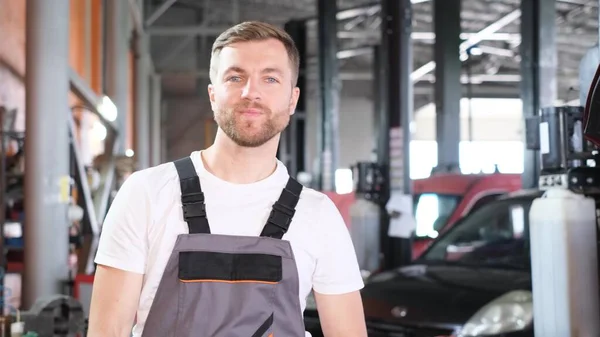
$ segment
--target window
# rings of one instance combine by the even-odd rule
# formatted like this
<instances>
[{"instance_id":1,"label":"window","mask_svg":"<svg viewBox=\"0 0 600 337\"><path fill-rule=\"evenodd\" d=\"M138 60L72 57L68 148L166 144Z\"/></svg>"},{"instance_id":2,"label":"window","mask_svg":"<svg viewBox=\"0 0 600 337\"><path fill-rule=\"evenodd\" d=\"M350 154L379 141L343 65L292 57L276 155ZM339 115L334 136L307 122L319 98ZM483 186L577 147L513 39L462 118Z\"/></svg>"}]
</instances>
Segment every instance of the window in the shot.
<instances>
[{"instance_id":1,"label":"window","mask_svg":"<svg viewBox=\"0 0 600 337\"><path fill-rule=\"evenodd\" d=\"M505 174L521 174L524 169L524 146L522 142L518 141L461 141L459 145L459 157L461 173L466 174L480 174L482 173L491 174L497 171ZM411 179L421 179L429 177L433 168L438 164L437 158L438 154L437 142L428 140L412 140L410 146L410 175Z\"/></svg>"},{"instance_id":2,"label":"window","mask_svg":"<svg viewBox=\"0 0 600 337\"><path fill-rule=\"evenodd\" d=\"M526 232L527 217L531 203L533 199L509 199L495 201L483 206L478 210L457 223L454 228L433 244L430 250L423 256L424 260L471 265L485 266L500 265L524 268L529 266L528 241L528 236Z\"/></svg>"},{"instance_id":3,"label":"window","mask_svg":"<svg viewBox=\"0 0 600 337\"><path fill-rule=\"evenodd\" d=\"M347 194L352 192L354 188L353 173L351 169L347 168L340 168L335 171L335 188L337 194Z\"/></svg>"},{"instance_id":4,"label":"window","mask_svg":"<svg viewBox=\"0 0 600 337\"><path fill-rule=\"evenodd\" d=\"M439 230L443 228L451 216L460 201L460 197L452 195L441 195L433 193L425 193L415 197L416 237L423 237L428 236L436 239Z\"/></svg>"}]
</instances>

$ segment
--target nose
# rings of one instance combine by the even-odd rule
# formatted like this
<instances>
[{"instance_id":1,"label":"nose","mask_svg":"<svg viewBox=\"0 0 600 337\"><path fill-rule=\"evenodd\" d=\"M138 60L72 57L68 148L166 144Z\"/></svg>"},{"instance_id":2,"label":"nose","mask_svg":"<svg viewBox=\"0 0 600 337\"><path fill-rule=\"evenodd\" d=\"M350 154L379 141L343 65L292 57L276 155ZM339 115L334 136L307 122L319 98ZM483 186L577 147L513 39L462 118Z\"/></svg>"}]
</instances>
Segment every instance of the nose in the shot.
<instances>
[{"instance_id":1,"label":"nose","mask_svg":"<svg viewBox=\"0 0 600 337\"><path fill-rule=\"evenodd\" d=\"M259 100L261 95L260 92L260 88L258 80L254 79L251 77L249 77L242 90L242 98L244 98L250 100Z\"/></svg>"}]
</instances>

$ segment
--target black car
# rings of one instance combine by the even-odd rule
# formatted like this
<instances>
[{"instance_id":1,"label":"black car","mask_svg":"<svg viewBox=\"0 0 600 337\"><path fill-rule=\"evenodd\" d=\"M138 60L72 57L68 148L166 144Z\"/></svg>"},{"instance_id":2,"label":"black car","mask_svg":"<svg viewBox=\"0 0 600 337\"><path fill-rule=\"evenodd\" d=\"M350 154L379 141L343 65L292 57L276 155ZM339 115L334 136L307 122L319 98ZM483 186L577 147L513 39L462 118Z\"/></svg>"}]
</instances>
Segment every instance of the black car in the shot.
<instances>
[{"instance_id":1,"label":"black car","mask_svg":"<svg viewBox=\"0 0 600 337\"><path fill-rule=\"evenodd\" d=\"M451 229L439 236L421 257L408 266L375 274L368 278L362 294L368 329L370 337L419 337L460 336L533 337L533 316L532 293L529 247L529 223L528 214L533 200L542 194L538 191L523 191L489 202L456 223ZM305 312L306 327L313 337L323 336L319 326L318 315L312 302Z\"/></svg>"}]
</instances>

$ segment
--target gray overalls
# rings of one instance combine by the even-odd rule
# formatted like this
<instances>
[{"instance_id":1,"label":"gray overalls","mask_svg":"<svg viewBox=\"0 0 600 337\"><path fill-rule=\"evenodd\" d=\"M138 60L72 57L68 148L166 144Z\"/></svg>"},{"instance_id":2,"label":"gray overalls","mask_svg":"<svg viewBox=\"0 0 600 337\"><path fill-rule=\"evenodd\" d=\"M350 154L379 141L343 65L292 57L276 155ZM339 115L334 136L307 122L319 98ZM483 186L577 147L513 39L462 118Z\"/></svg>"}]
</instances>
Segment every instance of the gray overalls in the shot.
<instances>
[{"instance_id":1,"label":"gray overalls","mask_svg":"<svg viewBox=\"0 0 600 337\"><path fill-rule=\"evenodd\" d=\"M304 323L299 300L299 280L294 256L289 242L281 239L291 223L303 186L291 177L279 199L274 205L260 237L219 235L211 234L206 214L203 193L191 158L187 157L174 162L179 176L182 196L183 216L189 227L189 234L180 234L165 269L147 318L142 337L304 337Z\"/></svg>"}]
</instances>

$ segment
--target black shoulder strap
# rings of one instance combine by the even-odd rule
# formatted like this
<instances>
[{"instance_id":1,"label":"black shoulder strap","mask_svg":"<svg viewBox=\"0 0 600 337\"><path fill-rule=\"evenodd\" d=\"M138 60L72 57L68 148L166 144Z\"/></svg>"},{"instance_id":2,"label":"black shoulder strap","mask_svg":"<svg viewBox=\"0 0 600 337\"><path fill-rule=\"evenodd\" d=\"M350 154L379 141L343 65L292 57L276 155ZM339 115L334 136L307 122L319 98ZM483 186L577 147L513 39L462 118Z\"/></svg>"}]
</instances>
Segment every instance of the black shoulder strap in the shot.
<instances>
[{"instance_id":1,"label":"black shoulder strap","mask_svg":"<svg viewBox=\"0 0 600 337\"><path fill-rule=\"evenodd\" d=\"M190 234L199 233L210 234L210 229L206 215L206 211L204 201L204 195L201 188L200 181L190 156L173 161L179 175L181 191L181 198L183 209L183 215L184 219L188 224Z\"/></svg>"},{"instance_id":2,"label":"black shoulder strap","mask_svg":"<svg viewBox=\"0 0 600 337\"><path fill-rule=\"evenodd\" d=\"M295 208L299 200L303 186L297 181L291 177L290 177L278 200L273 206L272 210L265 226L261 234L261 237L269 237L281 239L287 231L295 213Z\"/></svg>"}]
</instances>

